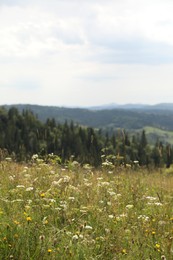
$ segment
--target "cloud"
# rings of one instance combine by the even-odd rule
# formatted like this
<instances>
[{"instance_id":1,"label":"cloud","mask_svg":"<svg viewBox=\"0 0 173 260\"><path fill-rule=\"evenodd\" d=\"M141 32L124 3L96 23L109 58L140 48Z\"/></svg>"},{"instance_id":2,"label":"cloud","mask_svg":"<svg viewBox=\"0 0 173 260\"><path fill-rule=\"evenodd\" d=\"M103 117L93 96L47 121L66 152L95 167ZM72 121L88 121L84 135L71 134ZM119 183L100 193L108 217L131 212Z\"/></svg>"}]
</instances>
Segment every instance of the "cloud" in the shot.
<instances>
[{"instance_id":1,"label":"cloud","mask_svg":"<svg viewBox=\"0 0 173 260\"><path fill-rule=\"evenodd\" d=\"M148 0L144 1L139 0L34 0L0 0L0 65L1 77L0 81L1 99L4 103L4 97L13 103L19 100L29 103L52 104L84 104L94 103L120 102L137 99L142 100L146 92L146 99L152 87L153 90L149 101L158 100L155 96L164 96L162 89L165 84L170 93L172 78L173 50L173 19L172 15L173 1L167 0ZM8 97L9 90L12 94Z\"/></svg>"},{"instance_id":2,"label":"cloud","mask_svg":"<svg viewBox=\"0 0 173 260\"><path fill-rule=\"evenodd\" d=\"M172 13L168 12L167 17L164 10L168 10L160 0L155 11L156 3L152 4L148 4L148 0L140 7L139 3L134 0L130 2L125 0L121 1L87 1L70 0L58 1L53 0L47 1L32 1L8 0L0 2L6 4L6 8L2 8L0 19L0 57L16 57L20 58L33 57L38 57L41 55L52 55L56 53L67 53L71 56L75 56L82 60L86 60L86 54L88 59L100 62L121 63L146 63L151 64L173 62L172 48L173 44L172 27L173 22ZM162 9L164 16L159 16Z\"/></svg>"}]
</instances>

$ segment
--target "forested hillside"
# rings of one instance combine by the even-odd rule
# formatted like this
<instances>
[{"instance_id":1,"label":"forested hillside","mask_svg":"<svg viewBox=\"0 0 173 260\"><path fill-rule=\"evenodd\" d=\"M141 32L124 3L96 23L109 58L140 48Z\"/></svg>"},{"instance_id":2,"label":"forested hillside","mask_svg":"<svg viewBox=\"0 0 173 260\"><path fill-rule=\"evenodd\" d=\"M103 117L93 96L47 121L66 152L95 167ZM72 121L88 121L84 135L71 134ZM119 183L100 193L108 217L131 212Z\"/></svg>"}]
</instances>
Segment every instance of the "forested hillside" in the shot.
<instances>
[{"instance_id":1,"label":"forested hillside","mask_svg":"<svg viewBox=\"0 0 173 260\"><path fill-rule=\"evenodd\" d=\"M173 110L163 109L162 106L158 107L143 109L125 109L97 110L93 110L77 108L52 107L45 106L30 105L14 105L21 113L24 109L31 110L42 122L46 122L47 118L54 118L56 122L63 123L67 120L68 122L73 121L79 124L84 126L88 126L96 128L106 128L112 129L123 128L128 130L132 130L141 129L147 126L160 128L166 130L173 130ZM3 106L8 109L12 106ZM171 106L167 107L170 108Z\"/></svg>"},{"instance_id":2,"label":"forested hillside","mask_svg":"<svg viewBox=\"0 0 173 260\"><path fill-rule=\"evenodd\" d=\"M37 119L31 111L25 110L21 113L15 108L13 107L8 110L0 109L0 138L1 158L5 153L20 161L32 159L33 154L37 154L41 157L45 157L51 154L57 155L64 162L72 158L80 163L84 164L88 163L95 166L98 166L104 163L111 167L112 164L122 164L126 166L128 164L133 165L134 161L138 161L140 165L161 167L159 166L167 165L168 168L173 160L173 150L171 144L164 145L158 140L153 147L148 142L144 131L130 137L124 129L118 131L113 134L104 133L102 130L95 130L90 127L84 127L72 122L68 123L66 122L62 124L56 122L54 118L50 118L44 123Z\"/></svg>"}]
</instances>

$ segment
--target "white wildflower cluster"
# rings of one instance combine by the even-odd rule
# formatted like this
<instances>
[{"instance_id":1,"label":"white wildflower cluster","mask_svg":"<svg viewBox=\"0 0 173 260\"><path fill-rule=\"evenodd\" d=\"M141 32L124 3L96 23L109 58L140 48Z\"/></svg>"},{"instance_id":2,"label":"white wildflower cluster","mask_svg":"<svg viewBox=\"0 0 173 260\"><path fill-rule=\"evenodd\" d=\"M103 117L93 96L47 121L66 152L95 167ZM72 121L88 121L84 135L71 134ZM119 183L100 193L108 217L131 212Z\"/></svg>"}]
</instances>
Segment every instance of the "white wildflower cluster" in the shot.
<instances>
[{"instance_id":1,"label":"white wildflower cluster","mask_svg":"<svg viewBox=\"0 0 173 260\"><path fill-rule=\"evenodd\" d=\"M127 206L126 204L126 209L130 209L134 208L134 205L132 204L128 204Z\"/></svg>"},{"instance_id":2,"label":"white wildflower cluster","mask_svg":"<svg viewBox=\"0 0 173 260\"><path fill-rule=\"evenodd\" d=\"M98 187L105 187L110 186L110 183L108 182L99 182L98 185Z\"/></svg>"},{"instance_id":3,"label":"white wildflower cluster","mask_svg":"<svg viewBox=\"0 0 173 260\"><path fill-rule=\"evenodd\" d=\"M33 156L32 154L32 160L34 160L34 161L38 159L39 158L38 154L34 154Z\"/></svg>"},{"instance_id":4,"label":"white wildflower cluster","mask_svg":"<svg viewBox=\"0 0 173 260\"><path fill-rule=\"evenodd\" d=\"M33 191L34 189L35 188L31 186L27 188L26 187L26 191Z\"/></svg>"},{"instance_id":5,"label":"white wildflower cluster","mask_svg":"<svg viewBox=\"0 0 173 260\"><path fill-rule=\"evenodd\" d=\"M149 221L149 217L145 215L140 215L139 214L138 219L140 219L145 222Z\"/></svg>"},{"instance_id":6,"label":"white wildflower cluster","mask_svg":"<svg viewBox=\"0 0 173 260\"><path fill-rule=\"evenodd\" d=\"M155 206L153 205L157 206L161 206L164 205L160 202L159 202L157 197L147 196L143 198L148 200L147 205L148 205Z\"/></svg>"},{"instance_id":7,"label":"white wildflower cluster","mask_svg":"<svg viewBox=\"0 0 173 260\"><path fill-rule=\"evenodd\" d=\"M51 186L54 187L58 187L62 185L60 184L68 184L69 183L71 178L67 175L62 177L57 181L56 180L52 181L52 182Z\"/></svg>"}]
</instances>

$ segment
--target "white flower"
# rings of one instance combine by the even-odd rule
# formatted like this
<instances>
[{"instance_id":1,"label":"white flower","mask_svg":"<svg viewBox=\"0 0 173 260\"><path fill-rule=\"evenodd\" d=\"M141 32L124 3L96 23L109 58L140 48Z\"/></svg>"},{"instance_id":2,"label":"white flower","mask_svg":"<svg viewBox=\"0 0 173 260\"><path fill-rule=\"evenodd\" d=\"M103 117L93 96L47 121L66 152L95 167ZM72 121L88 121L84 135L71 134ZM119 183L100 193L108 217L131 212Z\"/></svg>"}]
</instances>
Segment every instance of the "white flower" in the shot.
<instances>
[{"instance_id":1,"label":"white flower","mask_svg":"<svg viewBox=\"0 0 173 260\"><path fill-rule=\"evenodd\" d=\"M32 157L32 160L34 160L38 159L38 154L34 154Z\"/></svg>"},{"instance_id":2,"label":"white flower","mask_svg":"<svg viewBox=\"0 0 173 260\"><path fill-rule=\"evenodd\" d=\"M63 178L59 179L59 181L53 181L51 185L51 186L55 187L59 186L63 179L61 179Z\"/></svg>"},{"instance_id":3,"label":"white flower","mask_svg":"<svg viewBox=\"0 0 173 260\"><path fill-rule=\"evenodd\" d=\"M149 217L145 215L140 215L139 214L138 219L142 219L144 221L148 221L149 219Z\"/></svg>"},{"instance_id":4,"label":"white flower","mask_svg":"<svg viewBox=\"0 0 173 260\"><path fill-rule=\"evenodd\" d=\"M77 241L79 237L77 236L79 235L75 235L72 237L72 241L75 242Z\"/></svg>"},{"instance_id":5,"label":"white flower","mask_svg":"<svg viewBox=\"0 0 173 260\"><path fill-rule=\"evenodd\" d=\"M154 201L158 199L155 197L150 196L146 196L145 198L151 201Z\"/></svg>"},{"instance_id":6,"label":"white flower","mask_svg":"<svg viewBox=\"0 0 173 260\"><path fill-rule=\"evenodd\" d=\"M93 228L91 226L87 225L85 227L86 230L92 230Z\"/></svg>"},{"instance_id":7,"label":"white flower","mask_svg":"<svg viewBox=\"0 0 173 260\"><path fill-rule=\"evenodd\" d=\"M16 188L25 188L25 186L23 185L17 185Z\"/></svg>"},{"instance_id":8,"label":"white flower","mask_svg":"<svg viewBox=\"0 0 173 260\"><path fill-rule=\"evenodd\" d=\"M4 159L7 161L12 161L12 158L8 157Z\"/></svg>"},{"instance_id":9,"label":"white flower","mask_svg":"<svg viewBox=\"0 0 173 260\"><path fill-rule=\"evenodd\" d=\"M26 191L31 191L35 188L32 187L28 187L27 189L26 187Z\"/></svg>"},{"instance_id":10,"label":"white flower","mask_svg":"<svg viewBox=\"0 0 173 260\"><path fill-rule=\"evenodd\" d=\"M131 204L127 205L126 206L127 209L131 209L135 206Z\"/></svg>"},{"instance_id":11,"label":"white flower","mask_svg":"<svg viewBox=\"0 0 173 260\"><path fill-rule=\"evenodd\" d=\"M9 180L12 181L14 181L14 177L13 176L9 176Z\"/></svg>"},{"instance_id":12,"label":"white flower","mask_svg":"<svg viewBox=\"0 0 173 260\"><path fill-rule=\"evenodd\" d=\"M112 196L116 195L116 193L112 191L108 191L109 195Z\"/></svg>"},{"instance_id":13,"label":"white flower","mask_svg":"<svg viewBox=\"0 0 173 260\"><path fill-rule=\"evenodd\" d=\"M69 197L68 199L72 201L76 200L75 199L74 197Z\"/></svg>"}]
</instances>

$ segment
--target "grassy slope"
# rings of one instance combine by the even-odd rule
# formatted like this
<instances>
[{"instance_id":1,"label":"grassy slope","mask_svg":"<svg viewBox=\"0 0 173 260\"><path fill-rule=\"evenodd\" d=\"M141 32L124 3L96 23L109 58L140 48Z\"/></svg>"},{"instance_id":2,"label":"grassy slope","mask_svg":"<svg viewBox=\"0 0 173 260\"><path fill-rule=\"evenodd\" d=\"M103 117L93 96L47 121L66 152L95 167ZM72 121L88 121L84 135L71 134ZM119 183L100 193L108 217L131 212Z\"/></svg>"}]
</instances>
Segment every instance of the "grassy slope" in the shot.
<instances>
[{"instance_id":1,"label":"grassy slope","mask_svg":"<svg viewBox=\"0 0 173 260\"><path fill-rule=\"evenodd\" d=\"M57 165L45 165L44 163L34 164L28 167L10 162L1 162L0 167L1 182L0 197L0 253L1 259L41 259L45 260L50 259L75 259L73 260L82 259L130 259L161 259L161 255L165 255L167 260L171 260L173 249L172 241L173 233L172 225L173 217L173 210L171 206L173 201L173 169L168 172L148 172L140 167L137 171L114 168L110 173L109 169L96 170L87 168L83 169L78 166L68 165L65 169Z\"/></svg>"},{"instance_id":2,"label":"grassy slope","mask_svg":"<svg viewBox=\"0 0 173 260\"><path fill-rule=\"evenodd\" d=\"M173 145L173 133L172 131L168 131L157 128L147 126L145 127L144 127L147 137L148 141L152 143L155 143L158 139L164 143L168 143L172 145Z\"/></svg>"}]
</instances>

